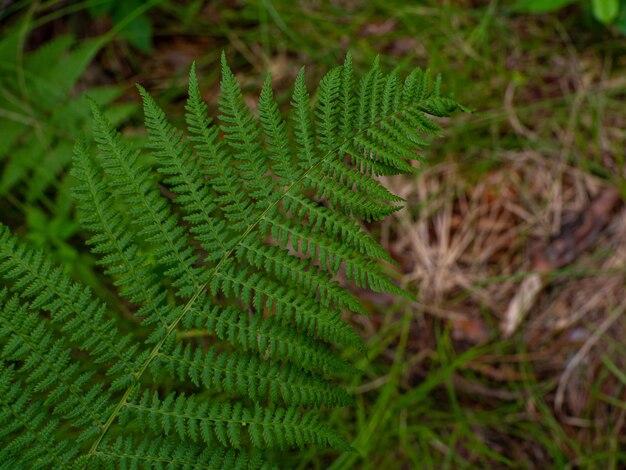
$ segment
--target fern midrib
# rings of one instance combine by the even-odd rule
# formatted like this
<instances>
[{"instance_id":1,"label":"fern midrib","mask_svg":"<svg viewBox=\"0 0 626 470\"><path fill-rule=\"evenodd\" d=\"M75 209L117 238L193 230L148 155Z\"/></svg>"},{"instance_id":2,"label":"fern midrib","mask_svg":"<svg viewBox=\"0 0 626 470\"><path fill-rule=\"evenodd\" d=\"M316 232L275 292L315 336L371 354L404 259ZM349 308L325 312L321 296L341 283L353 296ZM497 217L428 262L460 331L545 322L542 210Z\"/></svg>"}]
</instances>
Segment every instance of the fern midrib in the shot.
<instances>
[{"instance_id":1,"label":"fern midrib","mask_svg":"<svg viewBox=\"0 0 626 470\"><path fill-rule=\"evenodd\" d=\"M160 350L172 332L184 317L193 307L195 303L221 267L227 262L238 247L257 226L266 215L287 196L294 187L298 187L312 171L322 164L325 160L336 153L329 151L321 158L302 173L299 178L292 182L282 195L274 200L270 204L244 232L236 243L215 266L205 282L198 288L177 317L167 329L165 335L153 348L145 362L134 376L134 383L130 385L114 409L100 434L96 439L88 452L86 463L95 451L119 413L151 362L156 358ZM374 122L370 122L367 126L362 127L353 135L344 139L340 148L361 134L365 133L371 126L375 126L381 121L391 119L395 116L400 116L419 105L415 104L406 107Z\"/></svg>"}]
</instances>

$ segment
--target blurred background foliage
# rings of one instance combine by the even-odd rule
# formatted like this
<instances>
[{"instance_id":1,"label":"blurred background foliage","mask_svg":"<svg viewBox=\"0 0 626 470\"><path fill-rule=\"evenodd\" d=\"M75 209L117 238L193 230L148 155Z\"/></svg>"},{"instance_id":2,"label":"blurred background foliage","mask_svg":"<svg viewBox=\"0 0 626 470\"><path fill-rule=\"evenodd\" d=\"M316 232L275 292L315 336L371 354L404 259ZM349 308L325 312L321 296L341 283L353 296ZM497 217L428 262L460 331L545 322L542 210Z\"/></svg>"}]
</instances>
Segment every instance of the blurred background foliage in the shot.
<instances>
[{"instance_id":1,"label":"blurred background foliage","mask_svg":"<svg viewBox=\"0 0 626 470\"><path fill-rule=\"evenodd\" d=\"M623 468L626 464L624 345L621 319L603 331L602 348L595 348L598 329L624 298L624 263L616 257L624 231L616 208L602 221L590 247L573 249L567 266L551 264L535 303L512 336L503 335L501 325L510 302L533 267L533 243L543 243L549 252L551 240L574 229L601 190L625 194L626 0L257 0L245 1L151 0L22 1L0 0L0 219L22 237L43 248L109 301L108 287L83 246L69 195L71 150L77 134L90 132L86 94L106 106L110 119L140 147L143 142L140 107L134 83L142 83L179 122L190 62L196 60L205 97L214 112L219 80L219 56L224 49L253 106L266 73L271 73L278 100L287 106L295 73L304 64L311 87L350 50L357 70L366 68L379 53L383 66L402 72L419 64L443 75L447 91L480 115L459 117L447 124L444 138L432 143L422 176L387 182L409 201L409 207L387 222L369 226L398 260L398 281L419 295L419 305L360 292L373 316L353 321L369 342L370 356L352 358L364 372L352 385L357 398L356 410L341 410L331 417L360 453L340 455L320 450L285 456L288 468ZM574 292L587 301L608 284L615 288L592 304L576 305ZM553 326L556 317L566 322L567 328Z\"/></svg>"}]
</instances>

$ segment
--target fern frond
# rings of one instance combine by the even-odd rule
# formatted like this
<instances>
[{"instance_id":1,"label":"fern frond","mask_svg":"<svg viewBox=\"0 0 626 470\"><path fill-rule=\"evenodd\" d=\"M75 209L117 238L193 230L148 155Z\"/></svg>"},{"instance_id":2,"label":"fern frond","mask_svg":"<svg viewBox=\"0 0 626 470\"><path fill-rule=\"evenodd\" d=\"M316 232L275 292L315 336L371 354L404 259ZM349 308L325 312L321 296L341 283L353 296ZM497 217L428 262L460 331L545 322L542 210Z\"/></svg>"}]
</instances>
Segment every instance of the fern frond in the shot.
<instances>
[{"instance_id":1,"label":"fern frond","mask_svg":"<svg viewBox=\"0 0 626 470\"><path fill-rule=\"evenodd\" d=\"M209 447L201 447L169 437L139 440L131 437L119 437L111 444L103 445L103 450L96 451L95 458L105 469L132 468L163 468L165 464L170 468L210 470L269 470L278 468L265 462L258 454L252 455L243 450L238 451L219 446Z\"/></svg>"},{"instance_id":2,"label":"fern frond","mask_svg":"<svg viewBox=\"0 0 626 470\"><path fill-rule=\"evenodd\" d=\"M328 427L318 422L315 415L311 413L303 414L296 408L264 408L258 405L251 409L244 407L241 402L215 401L211 404L206 401L199 402L193 395L188 397L182 394L170 394L163 399L158 394L145 391L138 400L126 404L120 417L122 422L134 418L138 419L141 425L156 433L175 434L181 439L195 442L202 440L211 446L216 444L237 449L244 447L244 440L248 440L253 447L262 448L282 448L297 447L302 448L308 445L314 445L349 450L349 445Z\"/></svg>"},{"instance_id":3,"label":"fern frond","mask_svg":"<svg viewBox=\"0 0 626 470\"><path fill-rule=\"evenodd\" d=\"M331 210L327 207L300 195L288 193L283 201L286 210L291 212L294 217L301 219L308 219L310 226L314 227L316 231L324 233L333 238L339 238L343 245L349 244L355 247L360 253L365 254L374 259L383 260L390 262L394 261L371 237L367 232L363 231L359 225L355 223L354 219L347 217L341 212Z\"/></svg>"},{"instance_id":4,"label":"fern frond","mask_svg":"<svg viewBox=\"0 0 626 470\"><path fill-rule=\"evenodd\" d=\"M293 109L291 118L294 132L295 141L297 145L297 150L296 154L298 161L298 165L303 169L308 170L314 166L317 162L312 121L311 117L310 98L304 80L304 68L301 68L297 76L291 103Z\"/></svg>"},{"instance_id":5,"label":"fern frond","mask_svg":"<svg viewBox=\"0 0 626 470\"><path fill-rule=\"evenodd\" d=\"M292 322L299 328L311 335L316 335L321 339L331 343L355 347L362 350L362 340L346 322L341 320L339 310L326 307L302 294L273 281L261 273L254 273L245 268L236 270L233 266L227 270L216 274L211 285L211 290L216 293L221 292L228 296L233 295L243 299L246 304L251 303L258 308L262 307L268 311L274 310L275 316L281 320Z\"/></svg>"},{"instance_id":6,"label":"fern frond","mask_svg":"<svg viewBox=\"0 0 626 470\"><path fill-rule=\"evenodd\" d=\"M404 106L409 106L413 103L422 101L427 97L430 80L430 71L428 68L425 72L421 68L416 68L411 71L405 80L402 92L402 102Z\"/></svg>"},{"instance_id":7,"label":"fern frond","mask_svg":"<svg viewBox=\"0 0 626 470\"><path fill-rule=\"evenodd\" d=\"M380 98L380 91L382 78L382 74L379 63L379 57L377 56L371 68L360 80L358 86L358 92L356 98L358 105L355 119L357 129L363 129L372 125L370 124L378 121L378 105Z\"/></svg>"},{"instance_id":8,"label":"fern frond","mask_svg":"<svg viewBox=\"0 0 626 470\"><path fill-rule=\"evenodd\" d=\"M328 174L334 173L335 168L328 168L327 174L323 174L321 170L312 172L308 174L306 180L307 186L315 191L321 198L325 198L338 210L342 210L346 215L367 221L378 220L399 210L401 206L393 206L386 204L387 200L378 200L365 193L357 193L340 180L331 179ZM371 183L371 187L376 187L376 183ZM338 170L340 164L337 164ZM339 171L335 173L342 174Z\"/></svg>"},{"instance_id":9,"label":"fern frond","mask_svg":"<svg viewBox=\"0 0 626 470\"><path fill-rule=\"evenodd\" d=\"M356 104L354 93L355 86L352 63L352 57L349 51L341 69L340 102L339 119L340 135L345 143L353 136L353 123L355 118Z\"/></svg>"},{"instance_id":10,"label":"fern frond","mask_svg":"<svg viewBox=\"0 0 626 470\"><path fill-rule=\"evenodd\" d=\"M288 255L288 253L273 246L260 243L255 237L249 236L240 241L237 253L239 261L246 261L251 265L275 275L281 281L297 284L303 291L313 295L319 294L319 299L323 306L327 307L332 304L340 308L345 308L353 312L366 314L366 312L356 298L344 289L336 282L331 280L330 276L313 266L306 269L301 260Z\"/></svg>"},{"instance_id":11,"label":"fern frond","mask_svg":"<svg viewBox=\"0 0 626 470\"><path fill-rule=\"evenodd\" d=\"M15 373L12 367L0 360L0 443L0 463L3 468L21 468L46 469L50 468L71 469L74 457L79 453L79 447L64 440L58 440L55 435L58 425L58 420L50 419L48 410L35 400L31 401L32 395L24 385L15 379Z\"/></svg>"},{"instance_id":12,"label":"fern frond","mask_svg":"<svg viewBox=\"0 0 626 470\"><path fill-rule=\"evenodd\" d=\"M169 349L164 347L155 361L151 364L155 377L159 377L160 371L167 370L170 376L178 376L182 382L189 377L194 384L212 390L247 397L253 402L260 402L270 401L275 403L282 402L289 406L295 405L318 406L324 405L342 406L353 402L345 391L329 382L302 372L296 365L276 363L241 353L221 353L215 348L204 351L200 348L194 348L189 344L184 347L181 342Z\"/></svg>"},{"instance_id":13,"label":"fern frond","mask_svg":"<svg viewBox=\"0 0 626 470\"><path fill-rule=\"evenodd\" d=\"M268 76L260 93L257 119L247 105L242 89L223 56L217 125L209 116L192 66L186 112L187 136L172 125L154 99L140 86L152 159L130 148L93 101L95 156L83 138L76 143L72 172L82 227L91 233L88 244L132 315L116 315L42 253L29 249L0 224L0 281L10 289L0 294L0 466L15 468L213 468L258 469L273 468L270 449L292 449L316 446L352 451L344 439L317 418L325 408L349 405L353 398L336 380L359 371L340 355L346 346L365 353L364 342L346 319L346 313L368 313L346 284L398 294L405 294L385 273L380 261L395 262L363 227L363 221L376 220L400 209L402 201L372 176L416 171L417 151L429 144L425 136L441 132L432 116L449 116L458 104L441 95L440 81L416 69L403 83L396 73L384 74L378 60L356 86L350 55L341 67L331 70L321 81L313 108L302 68L296 78L288 120L283 119Z\"/></svg>"},{"instance_id":14,"label":"fern frond","mask_svg":"<svg viewBox=\"0 0 626 470\"><path fill-rule=\"evenodd\" d=\"M274 99L273 92L271 86L271 78L269 75L265 81L259 99L259 119L264 136L265 148L271 163L271 170L279 179L281 185L287 187L299 178L300 172L294 171L294 167L286 125L281 115L277 104Z\"/></svg>"},{"instance_id":15,"label":"fern frond","mask_svg":"<svg viewBox=\"0 0 626 470\"><path fill-rule=\"evenodd\" d=\"M245 351L255 352L262 357L268 357L277 361L287 361L311 372L336 376L342 374L357 374L357 369L328 348L326 344L299 333L290 326L280 322L279 316L264 318L257 316L250 316L239 310L231 307L215 307L209 304L200 312L195 312L191 318L195 318L195 322L186 324L186 328L204 328L208 335L214 335L218 338L240 347ZM250 283L255 285L254 279Z\"/></svg>"},{"instance_id":16,"label":"fern frond","mask_svg":"<svg viewBox=\"0 0 626 470\"><path fill-rule=\"evenodd\" d=\"M189 84L189 96L186 106L186 120L189 132L189 139L201 163L201 169L204 176L210 179L211 189L217 193L216 201L228 222L222 226L222 233L227 234L239 231L245 228L249 210L247 198L243 197L244 192L241 181L237 176L232 160L232 156L226 149L223 140L218 138L218 127L213 124L207 113L207 106L202 100L194 68L191 70Z\"/></svg>"},{"instance_id":17,"label":"fern frond","mask_svg":"<svg viewBox=\"0 0 626 470\"><path fill-rule=\"evenodd\" d=\"M333 152L337 149L341 142L341 137L339 123L339 115L341 107L338 101L341 83L341 67L337 67L325 75L320 82L318 93L318 100L316 112L317 122L317 138L322 149L327 152Z\"/></svg>"},{"instance_id":18,"label":"fern frond","mask_svg":"<svg viewBox=\"0 0 626 470\"><path fill-rule=\"evenodd\" d=\"M187 215L183 218L192 225L191 231L202 245L210 250L206 259L218 260L224 257L228 249L222 235L225 223L211 215L217 209L201 176L199 160L192 156L191 148L182 140L182 133L175 129L167 120L164 113L142 87L138 86L143 102L150 145L159 165L158 171L166 176L164 182L168 184L173 192L178 195L175 202L181 206Z\"/></svg>"},{"instance_id":19,"label":"fern frond","mask_svg":"<svg viewBox=\"0 0 626 470\"><path fill-rule=\"evenodd\" d=\"M268 167L264 158L259 138L261 133L260 129L247 106L244 102L243 97L239 84L228 65L224 54L222 54L221 63L222 69L221 92L218 100L220 113L219 118L221 122L220 128L224 134L224 138L231 149L235 158L234 163L239 175L252 198L256 199L260 204L264 204L271 196L272 183L266 174Z\"/></svg>"},{"instance_id":20,"label":"fern frond","mask_svg":"<svg viewBox=\"0 0 626 470\"><path fill-rule=\"evenodd\" d=\"M138 227L138 234L156 247L155 254L168 269L165 274L174 279L174 286L178 288L179 296L190 297L201 288L198 271L194 265L198 258L187 241L187 237L175 216L171 213L167 202L154 186L149 170L141 167L137 158L139 153L131 151L124 143L119 133L115 131L96 104L92 102L92 110L94 118L94 135L100 151L99 158L105 172L111 179L111 186L129 207L129 214L132 218L132 223Z\"/></svg>"},{"instance_id":21,"label":"fern frond","mask_svg":"<svg viewBox=\"0 0 626 470\"><path fill-rule=\"evenodd\" d=\"M331 275L337 274L342 266L346 267L347 280L353 280L362 287L366 287L365 278L370 278L370 282L379 284L388 283L388 279L382 275L377 262L365 256L352 246L327 237L325 233L317 231L314 226L304 226L297 224L290 224L283 220L275 219L268 224L268 230L274 239L284 248L291 246L300 251L311 260L315 261L321 267L329 271ZM395 286L389 286L392 290Z\"/></svg>"},{"instance_id":22,"label":"fern frond","mask_svg":"<svg viewBox=\"0 0 626 470\"><path fill-rule=\"evenodd\" d=\"M74 188L74 197L77 201L82 214L81 223L94 234L87 243L93 246L92 251L102 256L98 263L106 267L106 273L116 278L115 285L120 288L120 294L137 304L145 304L135 313L139 317L144 317L146 326L159 321L162 326L167 326L172 309L165 301L167 293L156 280L155 276L147 265L146 256L138 254L139 249L129 228L115 208L113 199L106 191L107 184L91 159L90 152L84 139L79 139L76 144L72 174L79 183Z\"/></svg>"},{"instance_id":23,"label":"fern frond","mask_svg":"<svg viewBox=\"0 0 626 470\"><path fill-rule=\"evenodd\" d=\"M51 261L40 251L30 250L11 235L7 227L0 224L0 277L10 284L12 290L25 299L31 299L30 308L39 308L50 313L53 323L61 325L60 329L69 336L69 341L92 356L97 364L114 361L107 371L108 375L115 378L113 388L119 389L128 385L138 370L134 362L139 346L131 343L131 336L121 336L115 326L113 318L108 318L105 305L94 300L89 289L71 281L68 275L60 268L54 267Z\"/></svg>"},{"instance_id":24,"label":"fern frond","mask_svg":"<svg viewBox=\"0 0 626 470\"><path fill-rule=\"evenodd\" d=\"M8 362L20 363L19 372L34 393L47 393L46 406L54 406L54 413L75 427L81 429L79 440L93 438L101 429L110 411L110 394L104 391L101 383L92 383L93 372L81 372L81 363L72 361L71 352L65 345L64 338L54 338L49 321L32 312L27 311L27 305L20 305L19 299L14 296L5 301L6 291L0 291L0 340L5 345L0 352L0 360Z\"/></svg>"}]
</instances>

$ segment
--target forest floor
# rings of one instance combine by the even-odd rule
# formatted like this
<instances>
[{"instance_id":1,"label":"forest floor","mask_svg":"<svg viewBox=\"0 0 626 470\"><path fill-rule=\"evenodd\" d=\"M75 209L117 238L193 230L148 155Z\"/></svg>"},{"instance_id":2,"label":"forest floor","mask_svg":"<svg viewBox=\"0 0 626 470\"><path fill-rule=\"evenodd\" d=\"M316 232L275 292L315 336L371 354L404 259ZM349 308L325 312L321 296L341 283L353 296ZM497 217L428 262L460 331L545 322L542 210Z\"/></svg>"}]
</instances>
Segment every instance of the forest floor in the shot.
<instances>
[{"instance_id":1,"label":"forest floor","mask_svg":"<svg viewBox=\"0 0 626 470\"><path fill-rule=\"evenodd\" d=\"M280 2L210 2L193 13L174 2L165 2L152 13L154 50L148 55L135 52L126 42L113 41L103 47L76 86L82 88L121 83L126 91L118 100L133 103L139 100L131 84L141 82L174 114L181 115L187 69L196 60L207 100L213 102L218 89L219 55L224 49L250 97L256 98L266 72L271 71L278 99L287 104L293 80L302 64L312 85L351 50L357 70L365 69L379 53L383 66L403 72L419 64L443 75L444 90L478 114L461 114L445 122L446 133L428 148L422 172L416 177L385 178L384 183L407 200L407 207L385 221L368 226L397 261L395 278L419 299L415 302L359 291L372 316L352 319L372 351L368 358L353 358L365 373L351 384L358 401L355 411L339 410L330 419L360 453L339 455L310 450L293 468L339 468L389 469L418 468L624 468L626 464L626 269L625 146L626 36L592 22L575 5L554 14L530 16L515 13L508 2L463 0L417 4L399 1ZM105 32L111 25L104 21L88 24L61 18L31 33L29 45L35 47L51 35L71 31L79 37ZM125 132L132 134L139 119L126 123Z\"/></svg>"}]
</instances>

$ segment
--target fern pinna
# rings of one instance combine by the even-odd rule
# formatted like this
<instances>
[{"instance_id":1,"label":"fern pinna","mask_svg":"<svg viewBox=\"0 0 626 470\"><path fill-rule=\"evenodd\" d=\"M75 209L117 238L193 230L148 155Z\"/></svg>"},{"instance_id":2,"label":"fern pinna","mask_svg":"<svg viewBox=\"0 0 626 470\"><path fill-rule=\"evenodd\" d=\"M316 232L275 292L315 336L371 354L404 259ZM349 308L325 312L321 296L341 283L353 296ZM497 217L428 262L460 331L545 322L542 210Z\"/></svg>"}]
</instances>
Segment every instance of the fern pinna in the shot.
<instances>
[{"instance_id":1,"label":"fern pinna","mask_svg":"<svg viewBox=\"0 0 626 470\"><path fill-rule=\"evenodd\" d=\"M296 79L288 121L283 120L267 79L260 93L257 117L246 107L239 84L223 58L217 123L210 119L192 67L186 109L187 136L171 125L152 97L141 87L151 157L146 159L127 145L96 104L92 102L96 156L83 138L76 143L73 171L82 226L92 234L88 243L121 295L120 303L131 316L113 310L41 253L24 245L2 225L0 229L0 342L0 465L4 468L271 468L281 464L274 449L302 448L310 445L350 450L350 445L319 418L320 410L351 404L351 396L337 383L357 370L338 353L344 347L363 349L362 341L342 316L344 312L366 313L356 297L344 287L346 282L377 291L403 293L384 273L380 261L393 261L358 222L377 220L399 209L401 199L390 193L373 176L415 172L416 150L427 144L422 136L440 131L430 116L448 116L458 105L440 94L439 83L417 68L402 83L397 73L383 74L377 62L356 84L350 58L321 80L313 107L301 70Z\"/></svg>"}]
</instances>

